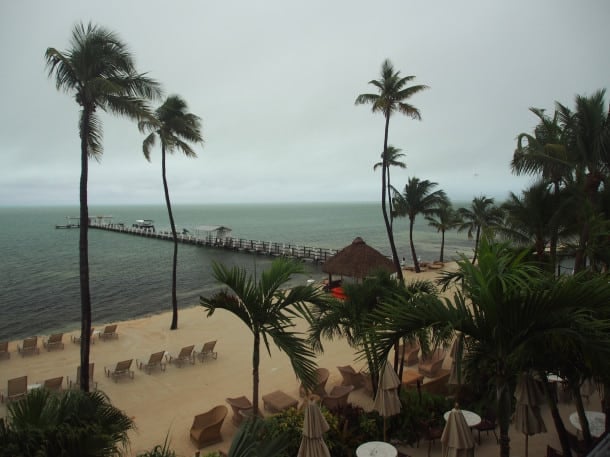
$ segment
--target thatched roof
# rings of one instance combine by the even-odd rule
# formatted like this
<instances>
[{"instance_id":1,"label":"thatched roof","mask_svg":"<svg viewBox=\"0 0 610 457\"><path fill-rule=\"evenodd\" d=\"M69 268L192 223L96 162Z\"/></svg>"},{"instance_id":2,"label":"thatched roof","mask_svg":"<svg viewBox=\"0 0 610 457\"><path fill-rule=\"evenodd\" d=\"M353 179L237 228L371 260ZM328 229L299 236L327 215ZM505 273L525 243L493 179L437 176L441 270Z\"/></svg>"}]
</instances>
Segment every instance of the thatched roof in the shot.
<instances>
[{"instance_id":1,"label":"thatched roof","mask_svg":"<svg viewBox=\"0 0 610 457\"><path fill-rule=\"evenodd\" d=\"M363 278L369 275L376 270L383 269L391 273L397 272L392 261L378 251L367 245L360 237L356 237L352 243L327 260L323 265L322 270L327 273L340 275L357 278Z\"/></svg>"}]
</instances>

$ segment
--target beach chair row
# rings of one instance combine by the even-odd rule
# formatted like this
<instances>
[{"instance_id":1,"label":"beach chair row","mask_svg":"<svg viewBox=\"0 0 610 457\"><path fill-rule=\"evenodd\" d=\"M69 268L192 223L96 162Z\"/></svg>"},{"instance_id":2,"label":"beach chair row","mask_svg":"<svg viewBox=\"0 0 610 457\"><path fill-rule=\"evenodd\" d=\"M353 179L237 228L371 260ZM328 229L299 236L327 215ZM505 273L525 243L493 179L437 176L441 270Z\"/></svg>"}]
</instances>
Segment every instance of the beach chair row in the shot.
<instances>
[{"instance_id":1,"label":"beach chair row","mask_svg":"<svg viewBox=\"0 0 610 457\"><path fill-rule=\"evenodd\" d=\"M17 352L23 356L40 354L39 340L39 336L33 336L24 339L22 343L17 345ZM48 351L64 349L64 345L63 341L64 333L51 334L47 339L42 339L42 346ZM113 324L105 327L103 331L97 333L99 339L106 340L118 338L117 328L117 324ZM10 359L11 354L8 341L4 341L0 343L0 359ZM71 341L77 344L81 341L80 336L71 336ZM91 342L94 343L95 329L91 328Z\"/></svg>"}]
</instances>

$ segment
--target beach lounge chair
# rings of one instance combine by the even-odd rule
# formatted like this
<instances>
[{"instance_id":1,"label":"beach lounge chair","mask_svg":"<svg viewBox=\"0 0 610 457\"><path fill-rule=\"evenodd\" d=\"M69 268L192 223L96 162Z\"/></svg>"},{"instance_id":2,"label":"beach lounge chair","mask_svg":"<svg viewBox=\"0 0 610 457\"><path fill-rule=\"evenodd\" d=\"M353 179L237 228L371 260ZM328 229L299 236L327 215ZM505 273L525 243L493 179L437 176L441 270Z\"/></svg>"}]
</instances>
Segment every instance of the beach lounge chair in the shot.
<instances>
[{"instance_id":1,"label":"beach lounge chair","mask_svg":"<svg viewBox=\"0 0 610 457\"><path fill-rule=\"evenodd\" d=\"M99 335L99 339L105 340L114 338L118 338L118 334L116 330L117 328L117 324L113 324L111 325L107 325L104 329Z\"/></svg>"},{"instance_id":2,"label":"beach lounge chair","mask_svg":"<svg viewBox=\"0 0 610 457\"><path fill-rule=\"evenodd\" d=\"M10 354L8 346L9 346L9 342L7 341L2 341L4 342L0 342L0 358L5 358L10 359Z\"/></svg>"},{"instance_id":3,"label":"beach lounge chair","mask_svg":"<svg viewBox=\"0 0 610 457\"><path fill-rule=\"evenodd\" d=\"M67 382L69 389L75 388L79 388L80 380L80 366L77 366L76 377L73 381L68 378ZM94 363L89 363L89 376L90 386L97 390L97 382L94 381Z\"/></svg>"},{"instance_id":4,"label":"beach lounge chair","mask_svg":"<svg viewBox=\"0 0 610 457\"><path fill-rule=\"evenodd\" d=\"M62 391L63 377L63 376L47 379L45 380L42 387L49 390L58 392Z\"/></svg>"},{"instance_id":5,"label":"beach lounge chair","mask_svg":"<svg viewBox=\"0 0 610 457\"><path fill-rule=\"evenodd\" d=\"M63 333L56 333L58 334L54 334L50 335L47 341L43 341L43 346L49 351L53 350L54 349L64 349L64 344L62 340L63 338Z\"/></svg>"},{"instance_id":6,"label":"beach lounge chair","mask_svg":"<svg viewBox=\"0 0 610 457\"><path fill-rule=\"evenodd\" d=\"M200 449L205 446L222 441L221 428L228 411L227 407L223 405L217 405L208 412L195 416L190 431L190 436L196 445L197 449Z\"/></svg>"},{"instance_id":7,"label":"beach lounge chair","mask_svg":"<svg viewBox=\"0 0 610 457\"><path fill-rule=\"evenodd\" d=\"M105 367L105 372L107 377L111 377L116 382L118 382L118 379L124 377L129 377L134 380L134 372L130 369L133 361L133 359L129 359L127 360L121 361L117 363L115 368L112 369Z\"/></svg>"},{"instance_id":8,"label":"beach lounge chair","mask_svg":"<svg viewBox=\"0 0 610 457\"><path fill-rule=\"evenodd\" d=\"M149 374L151 373L152 369L160 367L161 371L165 371L166 365L163 359L166 351L161 351L151 354L147 363L137 361L137 365L140 370L145 370Z\"/></svg>"},{"instance_id":9,"label":"beach lounge chair","mask_svg":"<svg viewBox=\"0 0 610 457\"><path fill-rule=\"evenodd\" d=\"M76 344L79 344L81 341L81 335L79 334L75 335L72 335L71 337L71 341ZM90 340L90 344L94 344L94 338L93 340L94 332L95 328L93 326L91 329Z\"/></svg>"},{"instance_id":10,"label":"beach lounge chair","mask_svg":"<svg viewBox=\"0 0 610 457\"><path fill-rule=\"evenodd\" d=\"M177 357L170 356L169 363L175 363L179 367L180 367L187 362L193 365L195 361L193 352L194 350L194 345L190 345L182 348L180 352Z\"/></svg>"},{"instance_id":11,"label":"beach lounge chair","mask_svg":"<svg viewBox=\"0 0 610 457\"><path fill-rule=\"evenodd\" d=\"M346 366L336 366L342 377L342 386L352 385L356 389L364 385L364 381L362 373L355 371L351 365Z\"/></svg>"},{"instance_id":12,"label":"beach lounge chair","mask_svg":"<svg viewBox=\"0 0 610 457\"><path fill-rule=\"evenodd\" d=\"M418 354L420 350L420 345L417 343L412 343L410 342L405 345L399 345L398 350L399 359L402 354L402 361L403 365L408 366L415 365L418 361ZM403 346L404 348L404 355L403 352Z\"/></svg>"},{"instance_id":13,"label":"beach lounge chair","mask_svg":"<svg viewBox=\"0 0 610 457\"><path fill-rule=\"evenodd\" d=\"M253 413L253 406L248 398L244 396L232 398L226 398L226 402L231 406L233 414L232 419L232 423L237 427L239 427L245 417L250 417ZM259 411L258 415L262 418L262 413Z\"/></svg>"},{"instance_id":14,"label":"beach lounge chair","mask_svg":"<svg viewBox=\"0 0 610 457\"><path fill-rule=\"evenodd\" d=\"M348 402L348 397L350 393L354 390L354 386L349 385L347 386L334 386L330 393L326 396L322 398L322 404L332 411L336 411L341 409L347 406Z\"/></svg>"},{"instance_id":15,"label":"beach lounge chair","mask_svg":"<svg viewBox=\"0 0 610 457\"><path fill-rule=\"evenodd\" d=\"M422 357L419 362L418 369L420 373L427 377L433 378L437 376L442 367L446 354L444 350L438 349L433 352Z\"/></svg>"},{"instance_id":16,"label":"beach lounge chair","mask_svg":"<svg viewBox=\"0 0 610 457\"><path fill-rule=\"evenodd\" d=\"M10 379L8 380L6 400L8 402L15 401L20 399L26 396L28 391L27 388L27 376L21 376L21 377Z\"/></svg>"},{"instance_id":17,"label":"beach lounge chair","mask_svg":"<svg viewBox=\"0 0 610 457\"><path fill-rule=\"evenodd\" d=\"M316 384L312 392L309 392L302 384L299 391L302 398L303 397L310 393L317 395L322 398L322 397L326 396L325 386L328 380L329 376L329 370L325 368L316 368Z\"/></svg>"},{"instance_id":18,"label":"beach lounge chair","mask_svg":"<svg viewBox=\"0 0 610 457\"><path fill-rule=\"evenodd\" d=\"M23 357L27 354L39 354L39 349L37 346L37 336L26 338L23 341L22 346L18 346L18 351Z\"/></svg>"},{"instance_id":19,"label":"beach lounge chair","mask_svg":"<svg viewBox=\"0 0 610 457\"><path fill-rule=\"evenodd\" d=\"M201 352L196 353L196 357L202 362L204 361L206 357L210 357L216 359L218 354L214 351L215 347L217 341L215 339L214 341L210 341L205 343L202 348Z\"/></svg>"}]
</instances>

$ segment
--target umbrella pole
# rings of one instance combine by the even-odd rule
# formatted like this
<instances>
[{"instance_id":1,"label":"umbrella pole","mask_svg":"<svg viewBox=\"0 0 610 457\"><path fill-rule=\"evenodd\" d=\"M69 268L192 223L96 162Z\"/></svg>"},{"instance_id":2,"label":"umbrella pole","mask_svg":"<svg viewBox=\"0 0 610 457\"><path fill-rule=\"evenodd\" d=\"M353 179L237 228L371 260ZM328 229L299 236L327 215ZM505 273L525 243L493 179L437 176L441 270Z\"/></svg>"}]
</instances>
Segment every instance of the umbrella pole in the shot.
<instances>
[{"instance_id":1,"label":"umbrella pole","mask_svg":"<svg viewBox=\"0 0 610 457\"><path fill-rule=\"evenodd\" d=\"M383 431L384 441L387 442L387 430L386 421L387 419L384 415L383 422ZM525 456L527 457L527 455Z\"/></svg>"},{"instance_id":2,"label":"umbrella pole","mask_svg":"<svg viewBox=\"0 0 610 457\"><path fill-rule=\"evenodd\" d=\"M525 457L528 457L528 441L529 435L527 434L525 434Z\"/></svg>"}]
</instances>

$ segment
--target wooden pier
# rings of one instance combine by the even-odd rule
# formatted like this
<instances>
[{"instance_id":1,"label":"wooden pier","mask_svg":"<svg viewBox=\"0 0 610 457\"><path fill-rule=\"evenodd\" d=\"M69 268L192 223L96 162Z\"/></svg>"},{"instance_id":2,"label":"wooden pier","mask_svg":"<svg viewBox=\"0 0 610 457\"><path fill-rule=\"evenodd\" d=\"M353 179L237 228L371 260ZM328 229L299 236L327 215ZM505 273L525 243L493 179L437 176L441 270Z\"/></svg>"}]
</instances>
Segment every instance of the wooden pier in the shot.
<instances>
[{"instance_id":1,"label":"wooden pier","mask_svg":"<svg viewBox=\"0 0 610 457\"><path fill-rule=\"evenodd\" d=\"M288 243L282 243L269 241L251 240L229 237L216 237L211 234L204 236L197 236L187 232L177 233L177 239L179 243L234 251L262 255L291 257L304 261L309 261L317 263L322 263L337 253L337 249L321 248L295 245ZM168 241L174 241L171 232L165 231L156 231L152 228L129 227L122 223L115 223L90 219L89 228L103 230Z\"/></svg>"}]
</instances>

